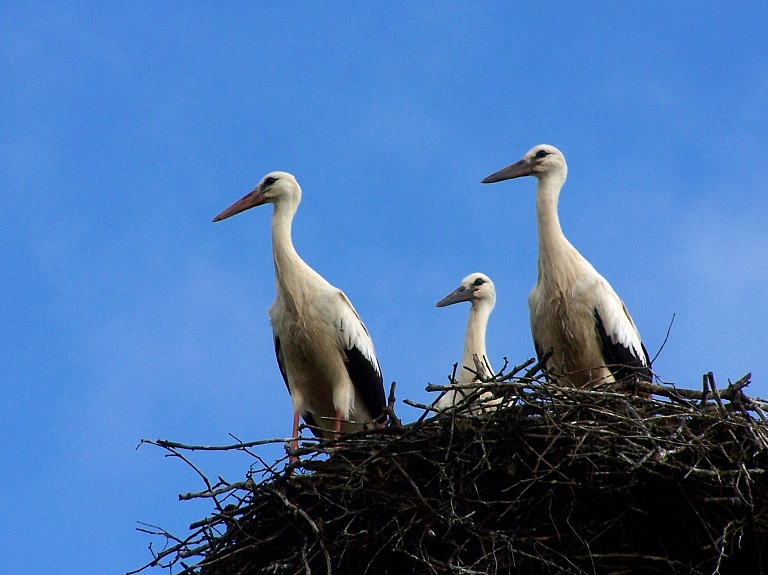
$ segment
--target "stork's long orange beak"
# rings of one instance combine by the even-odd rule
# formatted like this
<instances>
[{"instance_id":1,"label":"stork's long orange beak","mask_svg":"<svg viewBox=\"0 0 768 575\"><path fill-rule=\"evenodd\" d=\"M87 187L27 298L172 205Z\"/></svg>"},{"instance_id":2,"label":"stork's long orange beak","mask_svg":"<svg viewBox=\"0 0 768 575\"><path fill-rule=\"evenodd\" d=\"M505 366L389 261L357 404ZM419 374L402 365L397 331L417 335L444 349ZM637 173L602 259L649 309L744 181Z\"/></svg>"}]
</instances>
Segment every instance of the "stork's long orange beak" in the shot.
<instances>
[{"instance_id":1,"label":"stork's long orange beak","mask_svg":"<svg viewBox=\"0 0 768 575\"><path fill-rule=\"evenodd\" d=\"M216 216L212 221L217 222L223 220L253 207L261 205L267 202L267 200L259 186L258 186L249 193Z\"/></svg>"}]
</instances>

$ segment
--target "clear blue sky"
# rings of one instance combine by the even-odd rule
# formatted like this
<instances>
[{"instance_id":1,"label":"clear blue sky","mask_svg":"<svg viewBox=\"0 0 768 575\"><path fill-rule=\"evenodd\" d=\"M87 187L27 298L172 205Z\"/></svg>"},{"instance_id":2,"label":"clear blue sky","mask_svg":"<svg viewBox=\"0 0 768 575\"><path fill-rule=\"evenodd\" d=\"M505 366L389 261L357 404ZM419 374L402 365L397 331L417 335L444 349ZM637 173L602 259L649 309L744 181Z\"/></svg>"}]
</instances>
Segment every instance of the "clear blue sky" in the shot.
<instances>
[{"instance_id":1,"label":"clear blue sky","mask_svg":"<svg viewBox=\"0 0 768 575\"><path fill-rule=\"evenodd\" d=\"M201 487L192 471L153 448L134 449L142 437L214 443L289 435L292 410L274 359L266 311L274 295L267 206L214 225L210 220L274 169L294 173L305 195L294 224L294 242L306 262L349 295L373 336L386 381L397 380L399 397L427 401L426 382L443 382L460 355L467 308L433 308L469 272L483 271L495 281L499 300L489 325L488 350L495 365L532 356L526 299L537 275L533 179L481 187L479 179L517 159L534 144L550 143L562 149L570 166L559 209L564 232L624 298L652 355L659 349L673 313L678 316L655 370L664 380L698 388L703 372L712 370L721 384L753 371L753 395L768 395L768 169L768 4L683 2L477 3L383 3L187 3L4 2L0 7L0 270L0 391L1 395L0 564L5 573L101 574L126 572L148 560L148 537L133 530L140 519L181 534L208 506L176 502L176 494ZM210 475L241 479L249 460L198 456L197 460ZM401 405L400 416L411 421L415 411Z\"/></svg>"}]
</instances>

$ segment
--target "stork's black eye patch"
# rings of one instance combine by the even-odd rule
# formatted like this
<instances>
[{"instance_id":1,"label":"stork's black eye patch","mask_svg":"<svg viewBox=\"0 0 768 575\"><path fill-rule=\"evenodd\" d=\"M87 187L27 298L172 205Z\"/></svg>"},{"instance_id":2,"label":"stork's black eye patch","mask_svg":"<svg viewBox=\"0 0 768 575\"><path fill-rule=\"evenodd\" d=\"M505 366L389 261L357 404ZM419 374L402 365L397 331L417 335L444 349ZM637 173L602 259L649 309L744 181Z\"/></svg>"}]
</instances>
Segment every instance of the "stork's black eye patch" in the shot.
<instances>
[{"instance_id":1,"label":"stork's black eye patch","mask_svg":"<svg viewBox=\"0 0 768 575\"><path fill-rule=\"evenodd\" d=\"M484 284L486 282L481 278L477 278L473 283L474 286L480 286Z\"/></svg>"},{"instance_id":2,"label":"stork's black eye patch","mask_svg":"<svg viewBox=\"0 0 768 575\"><path fill-rule=\"evenodd\" d=\"M271 177L269 177L265 179L263 183L263 187L265 187L269 186L273 184L277 181L277 178Z\"/></svg>"},{"instance_id":3,"label":"stork's black eye patch","mask_svg":"<svg viewBox=\"0 0 768 575\"><path fill-rule=\"evenodd\" d=\"M541 149L543 150L539 150L535 155L536 158L543 158L550 154L549 153L548 151Z\"/></svg>"}]
</instances>

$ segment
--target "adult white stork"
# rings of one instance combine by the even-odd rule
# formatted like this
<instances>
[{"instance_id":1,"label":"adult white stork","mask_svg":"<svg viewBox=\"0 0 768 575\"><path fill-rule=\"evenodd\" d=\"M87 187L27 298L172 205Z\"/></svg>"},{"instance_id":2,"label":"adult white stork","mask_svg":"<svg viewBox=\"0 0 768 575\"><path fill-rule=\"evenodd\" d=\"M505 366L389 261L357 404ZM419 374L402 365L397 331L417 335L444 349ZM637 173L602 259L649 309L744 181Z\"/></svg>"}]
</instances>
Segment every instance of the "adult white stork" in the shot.
<instances>
[{"instance_id":1,"label":"adult white stork","mask_svg":"<svg viewBox=\"0 0 768 575\"><path fill-rule=\"evenodd\" d=\"M291 397L294 411L293 438L298 436L299 413L311 427L314 434L329 437L331 430L335 435L341 430L349 431L361 428L361 424L379 416L385 404L382 375L368 331L344 293L330 284L301 259L294 248L291 237L291 223L301 199L301 189L293 175L283 172L271 172L252 191L214 218L214 222L220 221L250 208L268 203L273 204L271 230L276 282L276 298L269 310L278 365Z\"/></svg>"},{"instance_id":2,"label":"adult white stork","mask_svg":"<svg viewBox=\"0 0 768 575\"><path fill-rule=\"evenodd\" d=\"M635 374L647 382L651 379L650 361L637 329L627 309L610 285L572 245L563 234L557 214L558 197L567 175L567 166L563 154L551 145L539 145L530 150L522 159L483 179L481 183L491 183L529 175L538 178L536 201L538 236L538 280L528 299L532 332L536 354L540 359L550 348L554 351L546 366L562 379L578 387L594 382L614 382Z\"/></svg>"},{"instance_id":3,"label":"adult white stork","mask_svg":"<svg viewBox=\"0 0 768 575\"><path fill-rule=\"evenodd\" d=\"M443 307L467 301L471 303L466 331L462 358L456 383L471 383L477 380L478 376L485 377L492 375L489 361L487 357L485 340L487 323L496 301L495 286L488 276L481 273L474 273L467 276L461 281L460 286L437 303L435 307ZM439 410L454 406L466 396L462 390L449 390L440 397L435 405Z\"/></svg>"}]
</instances>

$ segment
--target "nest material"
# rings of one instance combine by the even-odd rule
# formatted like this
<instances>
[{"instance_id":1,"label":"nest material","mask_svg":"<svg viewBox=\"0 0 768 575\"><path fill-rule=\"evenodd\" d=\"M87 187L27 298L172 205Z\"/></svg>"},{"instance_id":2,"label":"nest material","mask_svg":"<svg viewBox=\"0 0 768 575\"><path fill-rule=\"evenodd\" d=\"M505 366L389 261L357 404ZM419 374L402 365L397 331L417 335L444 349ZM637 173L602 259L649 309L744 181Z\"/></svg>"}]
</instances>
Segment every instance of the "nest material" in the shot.
<instances>
[{"instance_id":1,"label":"nest material","mask_svg":"<svg viewBox=\"0 0 768 575\"><path fill-rule=\"evenodd\" d=\"M671 399L642 398L615 391L577 390L527 376L498 377L473 393L493 391L495 403L429 416L429 407L416 423L349 434L337 440L303 445L300 460L278 469L264 465L262 481L208 484L205 492L182 497L211 497L218 511L192 527L194 532L183 541L161 530L148 530L166 537L172 544L152 561L157 565L180 565L188 571L204 575L324 573L540 574L665 573L673 574L768 573L768 428L761 406L741 393L748 376L719 393L710 374L702 393L634 382L630 385ZM182 457L179 444L154 442ZM250 443L230 447L249 450Z\"/></svg>"}]
</instances>

